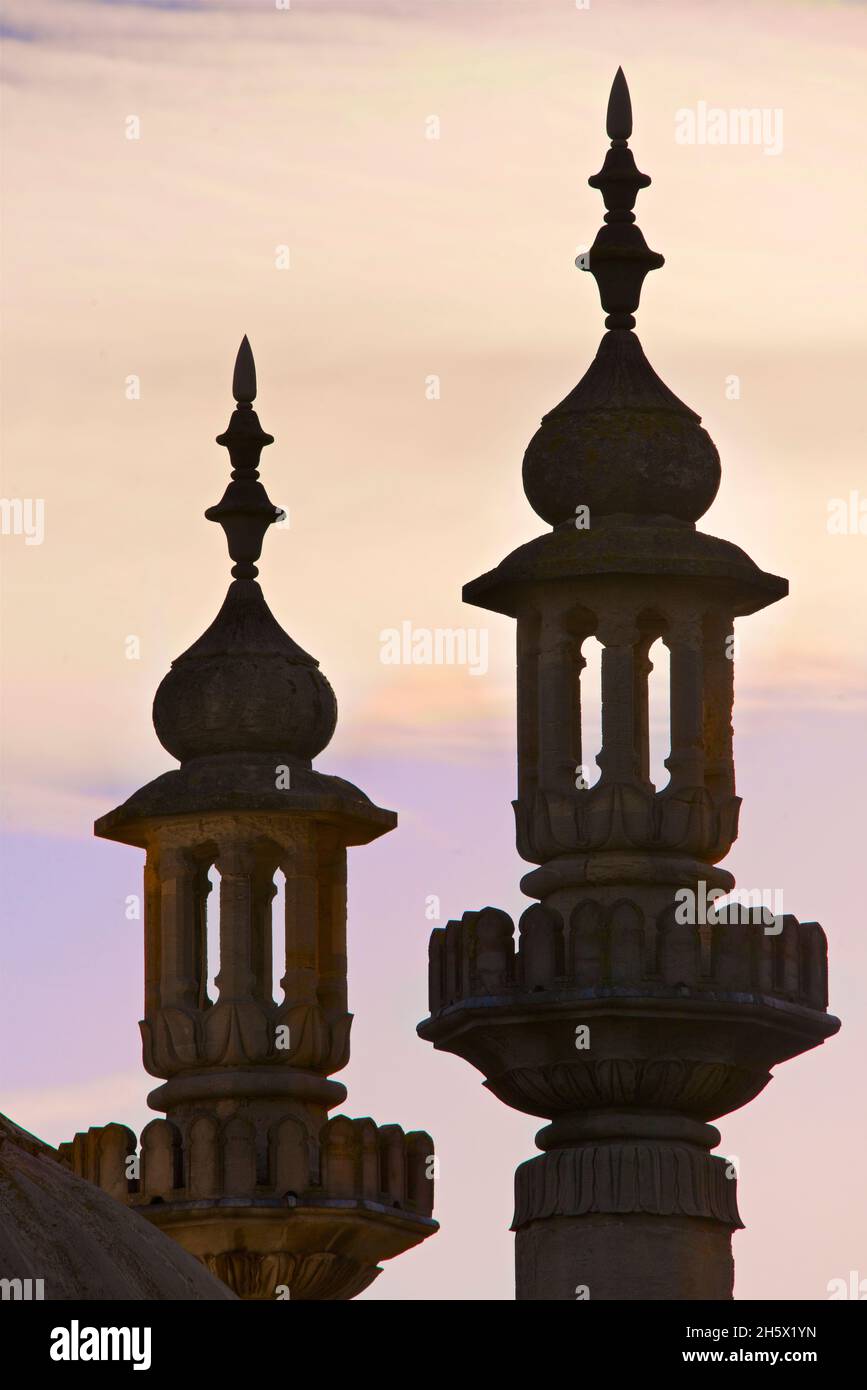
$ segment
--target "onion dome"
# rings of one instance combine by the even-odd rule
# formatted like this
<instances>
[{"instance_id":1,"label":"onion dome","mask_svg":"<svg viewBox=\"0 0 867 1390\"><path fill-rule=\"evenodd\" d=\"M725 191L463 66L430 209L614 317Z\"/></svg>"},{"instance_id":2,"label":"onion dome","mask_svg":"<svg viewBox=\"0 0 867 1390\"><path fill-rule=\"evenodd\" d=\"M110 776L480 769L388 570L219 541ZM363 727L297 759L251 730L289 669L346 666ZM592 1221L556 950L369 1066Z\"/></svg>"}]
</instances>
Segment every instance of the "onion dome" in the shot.
<instances>
[{"instance_id":1,"label":"onion dome","mask_svg":"<svg viewBox=\"0 0 867 1390\"><path fill-rule=\"evenodd\" d=\"M720 483L720 464L717 450L696 414L671 392L651 367L633 330L644 278L649 271L661 267L665 258L649 249L632 212L639 189L649 186L651 179L639 171L627 143L632 131L631 103L623 70L618 68L609 99L606 130L612 142L601 171L588 182L601 191L607 212L591 249L576 262L596 278L608 330L588 371L568 396L546 415L527 449L523 466L524 492L536 512L552 526L574 521L578 506L589 507L590 520L603 516L666 517L693 524L711 505Z\"/></svg>"},{"instance_id":2,"label":"onion dome","mask_svg":"<svg viewBox=\"0 0 867 1390\"><path fill-rule=\"evenodd\" d=\"M206 511L206 518L223 526L235 576L218 615L206 632L175 662L155 693L153 723L162 745L181 762L222 754L277 754L307 763L329 743L336 725L337 707L333 690L314 659L283 630L270 611L255 576L266 529L283 514L270 501L257 473L262 448L274 440L262 430L252 404L256 394L255 365L247 337L243 339L236 360L232 390L236 403L227 431L216 440L229 450L232 467L231 479L220 502Z\"/></svg>"}]
</instances>

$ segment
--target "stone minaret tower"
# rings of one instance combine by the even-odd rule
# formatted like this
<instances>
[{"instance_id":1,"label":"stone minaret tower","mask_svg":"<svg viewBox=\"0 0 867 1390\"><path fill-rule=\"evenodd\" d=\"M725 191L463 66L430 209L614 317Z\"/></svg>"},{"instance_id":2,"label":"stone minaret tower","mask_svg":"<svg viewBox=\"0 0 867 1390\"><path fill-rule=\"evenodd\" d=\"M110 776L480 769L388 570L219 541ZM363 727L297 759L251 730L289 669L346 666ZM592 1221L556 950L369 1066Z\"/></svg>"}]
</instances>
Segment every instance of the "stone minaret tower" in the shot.
<instances>
[{"instance_id":1,"label":"stone minaret tower","mask_svg":"<svg viewBox=\"0 0 867 1390\"><path fill-rule=\"evenodd\" d=\"M60 1154L77 1171L132 1205L198 1257L243 1298L348 1299L365 1289L380 1271L376 1265L414 1246L438 1228L432 1218L432 1141L427 1134L327 1114L346 1099L345 1087L330 1077L348 1062L351 1016L347 1010L346 847L366 844L396 826L395 814L374 805L355 785L312 769L311 761L332 739L337 715L335 696L318 663L292 640L272 616L256 578L264 533L281 514L269 500L257 473L261 448L271 443L252 406L257 389L252 353L245 337L238 354L233 385L236 408L219 442L229 450L233 474L221 501L205 514L222 525L235 568L223 606L209 629L174 663L156 693L153 716L158 739L182 766L159 777L96 823L96 835L145 849L143 1054L147 1072L165 1082L149 1095L149 1105L167 1116L146 1126L137 1159L135 1136L120 1124L79 1134ZM272 978L272 905L277 870L285 876L285 963L278 1003ZM207 992L210 867L219 870L219 966L214 999Z\"/></svg>"},{"instance_id":2,"label":"stone minaret tower","mask_svg":"<svg viewBox=\"0 0 867 1390\"><path fill-rule=\"evenodd\" d=\"M518 1299L730 1299L733 1287L732 1234L740 1225L732 1166L710 1152L721 1137L710 1121L750 1102L768 1083L773 1066L819 1044L840 1026L826 1011L827 955L822 928L790 917L728 924L703 911L703 894L732 890L734 878L718 866L736 838L738 811L732 752L733 622L784 597L787 581L760 570L741 549L695 529L720 485L719 455L699 420L655 375L633 330L644 275L664 262L648 248L631 212L639 189L649 185L627 145L632 123L627 82L618 70L608 107L609 152L590 184L601 191L607 212L585 266L597 281L608 327L592 365L574 390L544 418L524 457L524 488L533 508L552 528L463 589L466 601L517 620L518 793L515 805L518 851L534 866L520 886L535 902L521 916L517 937L506 913L488 907L434 931L430 945L430 1017L419 1026L420 1036L474 1064L503 1103L547 1121L535 1140L542 1154L518 1167L515 1186L516 1278ZM659 790L649 778L648 651L660 636L670 652L670 780ZM602 743L597 784L582 776L582 644L593 634L602 645Z\"/></svg>"}]
</instances>

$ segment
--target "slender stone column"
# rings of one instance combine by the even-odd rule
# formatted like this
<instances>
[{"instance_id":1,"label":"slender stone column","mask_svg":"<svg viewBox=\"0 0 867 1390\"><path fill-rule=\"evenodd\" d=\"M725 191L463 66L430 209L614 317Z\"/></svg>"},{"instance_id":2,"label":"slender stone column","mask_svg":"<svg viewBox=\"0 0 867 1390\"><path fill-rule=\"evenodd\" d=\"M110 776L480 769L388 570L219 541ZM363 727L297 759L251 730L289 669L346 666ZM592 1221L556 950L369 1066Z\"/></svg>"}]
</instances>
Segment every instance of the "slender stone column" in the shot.
<instances>
[{"instance_id":1,"label":"slender stone column","mask_svg":"<svg viewBox=\"0 0 867 1390\"><path fill-rule=\"evenodd\" d=\"M534 613L520 615L517 626L517 740L518 798L529 804L539 785L539 703L538 670L540 621Z\"/></svg>"},{"instance_id":2,"label":"slender stone column","mask_svg":"<svg viewBox=\"0 0 867 1390\"><path fill-rule=\"evenodd\" d=\"M634 697L635 689L635 644L639 636L631 622L624 620L608 620L600 626L598 635L602 645L602 748L597 758L601 771L600 785L620 782L635 782L638 777Z\"/></svg>"},{"instance_id":3,"label":"slender stone column","mask_svg":"<svg viewBox=\"0 0 867 1390\"><path fill-rule=\"evenodd\" d=\"M734 662L731 647L733 638L731 619L715 617L708 622L704 647L704 744L706 752L705 780L708 790L717 802L735 796L735 771L733 753L732 713L734 700Z\"/></svg>"},{"instance_id":4,"label":"slender stone column","mask_svg":"<svg viewBox=\"0 0 867 1390\"><path fill-rule=\"evenodd\" d=\"M211 1002L207 994L208 978L208 936L207 925L208 899L212 890L212 886L208 873L209 863L200 863L197 867L194 883L194 900L195 920L194 943L194 974L198 983L197 994L197 1007L202 1010Z\"/></svg>"},{"instance_id":5,"label":"slender stone column","mask_svg":"<svg viewBox=\"0 0 867 1390\"><path fill-rule=\"evenodd\" d=\"M160 1004L161 956L161 941L160 912L162 891L159 873L159 852L156 846L151 846L147 852L144 874L144 1018L148 1019L154 1016Z\"/></svg>"},{"instance_id":6,"label":"slender stone column","mask_svg":"<svg viewBox=\"0 0 867 1390\"><path fill-rule=\"evenodd\" d=\"M665 639L670 651L670 691L671 753L664 763L671 773L670 790L704 786L704 748L703 675L702 652L703 639L700 621L689 619L674 621Z\"/></svg>"},{"instance_id":7,"label":"slender stone column","mask_svg":"<svg viewBox=\"0 0 867 1390\"><path fill-rule=\"evenodd\" d=\"M347 1013L347 971L346 946L347 882L346 851L333 836L321 838L319 849L319 869L321 888L319 901L320 913L320 946L319 999L325 1013L331 1020L342 1019Z\"/></svg>"},{"instance_id":8,"label":"slender stone column","mask_svg":"<svg viewBox=\"0 0 867 1390\"><path fill-rule=\"evenodd\" d=\"M643 635L634 648L634 686L633 703L635 727L635 741L637 774L643 783L650 785L649 683L649 677L654 665L649 659L649 650L654 640L653 636Z\"/></svg>"},{"instance_id":9,"label":"slender stone column","mask_svg":"<svg viewBox=\"0 0 867 1390\"><path fill-rule=\"evenodd\" d=\"M221 845L217 865L221 876L220 895L220 966L216 981L220 1003L250 1000L253 996L255 980L253 962L254 881L257 860L253 846L242 841Z\"/></svg>"},{"instance_id":10,"label":"slender stone column","mask_svg":"<svg viewBox=\"0 0 867 1390\"><path fill-rule=\"evenodd\" d=\"M287 1007L316 1002L319 973L319 884L315 843L312 835L299 840L284 852L279 864L285 876L285 973L281 981Z\"/></svg>"},{"instance_id":11,"label":"slender stone column","mask_svg":"<svg viewBox=\"0 0 867 1390\"><path fill-rule=\"evenodd\" d=\"M160 1000L162 1007L196 1008L199 984L195 977L195 944L196 922L195 887L196 864L187 852L165 847L160 853L159 870L161 892L160 905Z\"/></svg>"},{"instance_id":12,"label":"slender stone column","mask_svg":"<svg viewBox=\"0 0 867 1390\"><path fill-rule=\"evenodd\" d=\"M579 653L577 641L562 629L559 614L555 614L543 624L537 668L539 786L543 791L567 793L574 790L576 770L581 761L579 674L585 663Z\"/></svg>"},{"instance_id":13,"label":"slender stone column","mask_svg":"<svg viewBox=\"0 0 867 1390\"><path fill-rule=\"evenodd\" d=\"M277 891L274 881L275 859L270 855L264 854L257 857L253 880L252 965L254 980L254 997L267 1007L273 1003L273 961L272 948L273 926L273 901Z\"/></svg>"}]
</instances>

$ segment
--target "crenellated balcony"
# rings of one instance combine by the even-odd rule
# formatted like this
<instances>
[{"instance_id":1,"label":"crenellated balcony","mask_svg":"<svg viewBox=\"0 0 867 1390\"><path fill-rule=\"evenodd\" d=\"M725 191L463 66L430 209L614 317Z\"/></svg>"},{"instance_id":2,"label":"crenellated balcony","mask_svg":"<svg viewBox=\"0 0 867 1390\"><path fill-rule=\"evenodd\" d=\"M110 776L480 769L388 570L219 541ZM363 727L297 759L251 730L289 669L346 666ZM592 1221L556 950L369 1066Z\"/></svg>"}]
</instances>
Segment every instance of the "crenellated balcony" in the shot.
<instances>
[{"instance_id":1,"label":"crenellated balcony","mask_svg":"<svg viewBox=\"0 0 867 1390\"><path fill-rule=\"evenodd\" d=\"M565 922L550 908L534 904L521 917L517 940L508 914L489 907L433 931L430 944L430 1017L418 1027L421 1036L468 1059L486 1075L486 1086L512 1107L545 1117L623 1106L680 1111L705 1122L748 1102L768 1083L770 1066L814 1045L837 1030L839 1021L827 1015L827 946L822 926L787 915L771 928L758 910L742 923L680 924L670 904L654 915L640 900L584 898ZM588 1024L593 1044L585 1051L576 1044L576 1028Z\"/></svg>"},{"instance_id":2,"label":"crenellated balcony","mask_svg":"<svg viewBox=\"0 0 867 1390\"><path fill-rule=\"evenodd\" d=\"M351 1299L381 1273L376 1263L409 1249L437 1228L431 1217L435 1160L431 1136L421 1131L406 1133L397 1125L378 1126L371 1120L334 1116L319 1131L285 1114L262 1126L260 1116L237 1113L224 1120L201 1108L178 1122L156 1118L142 1131L140 1149L131 1129L115 1124L88 1130L58 1148L59 1157L71 1170L136 1209L181 1242L242 1298L277 1299L282 1284L292 1299Z\"/></svg>"}]
</instances>

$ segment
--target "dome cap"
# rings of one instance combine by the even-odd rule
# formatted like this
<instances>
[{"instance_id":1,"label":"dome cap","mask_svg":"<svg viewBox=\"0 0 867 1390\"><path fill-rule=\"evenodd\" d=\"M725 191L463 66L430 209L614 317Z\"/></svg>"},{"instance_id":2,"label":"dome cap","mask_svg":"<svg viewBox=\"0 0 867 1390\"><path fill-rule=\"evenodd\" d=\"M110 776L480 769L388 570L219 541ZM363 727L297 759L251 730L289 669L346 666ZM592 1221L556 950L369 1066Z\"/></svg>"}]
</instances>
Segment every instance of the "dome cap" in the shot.
<instances>
[{"instance_id":1,"label":"dome cap","mask_svg":"<svg viewBox=\"0 0 867 1390\"><path fill-rule=\"evenodd\" d=\"M234 578L218 616L202 636L175 661L155 694L153 724L162 745L182 763L198 758L241 753L274 753L307 764L329 743L337 723L336 696L316 660L291 639L271 613L256 577L265 532L284 513L270 501L257 473L261 449L274 439L263 431L252 405L256 395L256 373L252 351L245 335L237 355L232 383L236 406L226 431L216 440L229 450L232 466L231 479L220 502L205 512L207 519L220 523L226 536Z\"/></svg>"},{"instance_id":2,"label":"dome cap","mask_svg":"<svg viewBox=\"0 0 867 1390\"><path fill-rule=\"evenodd\" d=\"M652 181L638 170L627 142L632 132L631 99L622 69L618 67L609 98L606 130L612 142L600 172L589 179L589 185L601 191L607 212L591 249L575 263L595 277L608 330L588 371L566 398L544 417L523 458L524 492L536 512L552 526L574 521L578 507L588 507L590 519L606 516L665 517L692 525L711 505L720 483L720 458L698 415L677 398L652 369L633 330L645 275L664 264L664 257L649 249L632 212L639 191Z\"/></svg>"}]
</instances>

